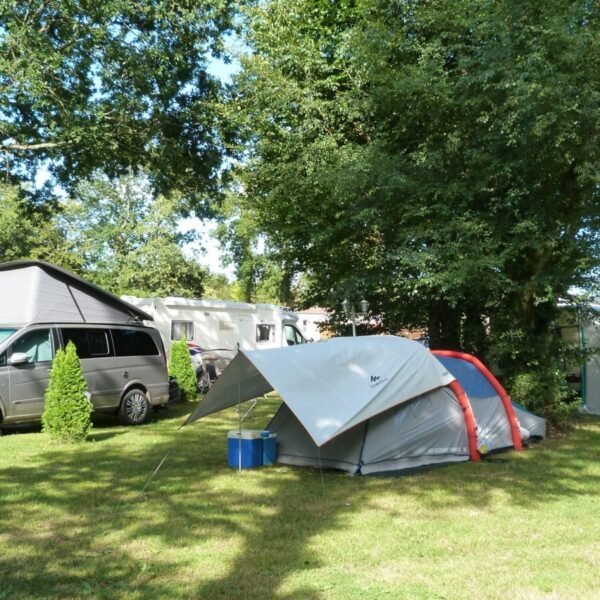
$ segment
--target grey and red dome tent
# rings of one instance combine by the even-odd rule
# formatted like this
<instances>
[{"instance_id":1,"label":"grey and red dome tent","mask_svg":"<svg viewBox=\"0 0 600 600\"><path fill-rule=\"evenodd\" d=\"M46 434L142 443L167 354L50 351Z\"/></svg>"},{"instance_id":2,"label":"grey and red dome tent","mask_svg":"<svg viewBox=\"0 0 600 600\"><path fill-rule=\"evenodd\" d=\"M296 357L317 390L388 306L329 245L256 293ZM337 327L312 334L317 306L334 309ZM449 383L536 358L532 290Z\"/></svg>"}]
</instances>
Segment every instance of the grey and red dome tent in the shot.
<instances>
[{"instance_id":1,"label":"grey and red dome tent","mask_svg":"<svg viewBox=\"0 0 600 600\"><path fill-rule=\"evenodd\" d=\"M479 437L492 451L513 448L519 451L522 447L522 440L533 439L541 439L545 437L546 425L545 419L538 417L512 401L504 388L498 380L484 364L472 355L453 351L435 350L431 351L436 357L461 384L469 399L477 424Z\"/></svg>"},{"instance_id":2,"label":"grey and red dome tent","mask_svg":"<svg viewBox=\"0 0 600 600\"><path fill-rule=\"evenodd\" d=\"M337 338L317 343L265 350L239 352L187 420L186 424L205 416L276 390L283 403L267 427L277 434L278 450L277 461L284 464L334 468L357 474L386 473L418 469L455 462L480 459L481 431L493 438L494 423L502 425L503 433L497 439L505 440L506 413L501 403L489 402L494 407L483 427L478 424L468 396L460 384L460 380L426 348L417 342L394 336L363 336L354 338Z\"/></svg>"}]
</instances>

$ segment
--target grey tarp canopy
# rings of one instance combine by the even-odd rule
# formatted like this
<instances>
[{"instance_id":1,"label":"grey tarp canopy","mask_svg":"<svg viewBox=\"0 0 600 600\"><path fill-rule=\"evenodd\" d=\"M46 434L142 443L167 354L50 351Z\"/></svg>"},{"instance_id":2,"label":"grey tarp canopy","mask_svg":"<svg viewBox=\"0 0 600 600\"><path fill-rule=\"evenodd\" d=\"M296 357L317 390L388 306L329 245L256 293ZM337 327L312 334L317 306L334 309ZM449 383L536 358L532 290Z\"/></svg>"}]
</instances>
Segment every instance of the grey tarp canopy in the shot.
<instances>
[{"instance_id":1,"label":"grey tarp canopy","mask_svg":"<svg viewBox=\"0 0 600 600\"><path fill-rule=\"evenodd\" d=\"M362 473L403 470L470 459L469 443L464 411L449 386L455 379L427 349L416 342L393 336L363 336L354 338L339 338L317 343L270 350L239 351L204 399L187 419L186 424L207 415L274 390L282 397L283 405L268 427L277 433L279 463L329 466Z\"/></svg>"},{"instance_id":2,"label":"grey tarp canopy","mask_svg":"<svg viewBox=\"0 0 600 600\"><path fill-rule=\"evenodd\" d=\"M0 263L0 324L22 326L35 323L72 322L81 323L125 323L133 321L153 320L151 316L95 285L64 269L43 261L25 260Z\"/></svg>"}]
</instances>

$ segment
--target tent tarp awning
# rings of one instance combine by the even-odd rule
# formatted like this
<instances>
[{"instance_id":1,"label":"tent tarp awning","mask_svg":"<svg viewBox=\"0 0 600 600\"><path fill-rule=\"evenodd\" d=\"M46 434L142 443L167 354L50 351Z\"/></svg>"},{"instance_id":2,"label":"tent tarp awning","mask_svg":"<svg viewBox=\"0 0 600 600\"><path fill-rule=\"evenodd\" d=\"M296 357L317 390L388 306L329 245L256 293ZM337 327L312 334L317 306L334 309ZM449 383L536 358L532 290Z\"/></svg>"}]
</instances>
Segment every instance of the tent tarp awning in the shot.
<instances>
[{"instance_id":1,"label":"tent tarp awning","mask_svg":"<svg viewBox=\"0 0 600 600\"><path fill-rule=\"evenodd\" d=\"M354 338L336 338L322 342L276 349L253 351L240 351L226 369L186 423L273 390L278 393L307 431L317 445L321 446L341 433L389 409L430 391L449 384L454 378L448 371L427 349L416 342L395 336L363 336Z\"/></svg>"}]
</instances>

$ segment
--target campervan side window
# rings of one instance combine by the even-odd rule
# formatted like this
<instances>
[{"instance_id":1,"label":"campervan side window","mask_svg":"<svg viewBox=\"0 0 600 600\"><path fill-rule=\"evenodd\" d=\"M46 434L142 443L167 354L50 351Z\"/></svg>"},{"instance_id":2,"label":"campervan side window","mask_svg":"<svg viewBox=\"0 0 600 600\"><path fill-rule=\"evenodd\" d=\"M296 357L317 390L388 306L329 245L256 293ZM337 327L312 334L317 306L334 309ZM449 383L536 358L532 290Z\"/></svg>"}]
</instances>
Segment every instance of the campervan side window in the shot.
<instances>
[{"instance_id":1,"label":"campervan side window","mask_svg":"<svg viewBox=\"0 0 600 600\"><path fill-rule=\"evenodd\" d=\"M50 362L53 358L53 354L52 338L50 329L35 329L24 334L12 344L12 353L21 352L27 354L29 363Z\"/></svg>"},{"instance_id":2,"label":"campervan side window","mask_svg":"<svg viewBox=\"0 0 600 600\"><path fill-rule=\"evenodd\" d=\"M112 329L111 332L115 349L115 355L120 357L127 356L150 356L159 354L158 349L151 336L147 332L130 329Z\"/></svg>"},{"instance_id":3,"label":"campervan side window","mask_svg":"<svg viewBox=\"0 0 600 600\"><path fill-rule=\"evenodd\" d=\"M193 340L194 336L194 325L192 321L187 321L175 320L171 322L171 340L178 341L182 339L189 340Z\"/></svg>"},{"instance_id":4,"label":"campervan side window","mask_svg":"<svg viewBox=\"0 0 600 600\"><path fill-rule=\"evenodd\" d=\"M69 341L72 341L76 348L77 354L80 359L103 357L109 356L110 352L108 342L107 331L102 329L68 328L61 328L61 334L65 348Z\"/></svg>"},{"instance_id":5,"label":"campervan side window","mask_svg":"<svg viewBox=\"0 0 600 600\"><path fill-rule=\"evenodd\" d=\"M0 328L0 343L11 335L17 330L13 328Z\"/></svg>"},{"instance_id":6,"label":"campervan side window","mask_svg":"<svg viewBox=\"0 0 600 600\"><path fill-rule=\"evenodd\" d=\"M256 332L256 339L257 343L264 343L274 341L275 337L275 324L258 324Z\"/></svg>"}]
</instances>

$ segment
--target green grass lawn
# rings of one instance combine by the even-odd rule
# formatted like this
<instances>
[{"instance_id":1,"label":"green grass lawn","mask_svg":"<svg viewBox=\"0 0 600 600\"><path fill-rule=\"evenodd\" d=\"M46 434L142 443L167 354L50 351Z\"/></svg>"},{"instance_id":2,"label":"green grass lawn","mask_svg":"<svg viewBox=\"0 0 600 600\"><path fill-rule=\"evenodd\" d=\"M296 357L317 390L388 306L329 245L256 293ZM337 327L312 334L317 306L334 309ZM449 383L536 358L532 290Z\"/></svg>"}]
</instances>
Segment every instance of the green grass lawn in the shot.
<instances>
[{"instance_id":1,"label":"green grass lawn","mask_svg":"<svg viewBox=\"0 0 600 600\"><path fill-rule=\"evenodd\" d=\"M523 452L497 455L481 463L463 463L401 478L351 477L341 473L277 466L239 472L227 467L227 430L237 428L236 412L232 409L177 430L193 405L171 406L148 425L136 428L120 427L111 417L97 418L90 441L78 446L59 446L35 429L7 433L0 438L0 598L152 598L303 599L386 598L567 599L600 597L600 420L580 419L568 436L546 441ZM244 427L264 427L276 406L275 399L261 403ZM166 455L163 465L151 481L152 473Z\"/></svg>"}]
</instances>

